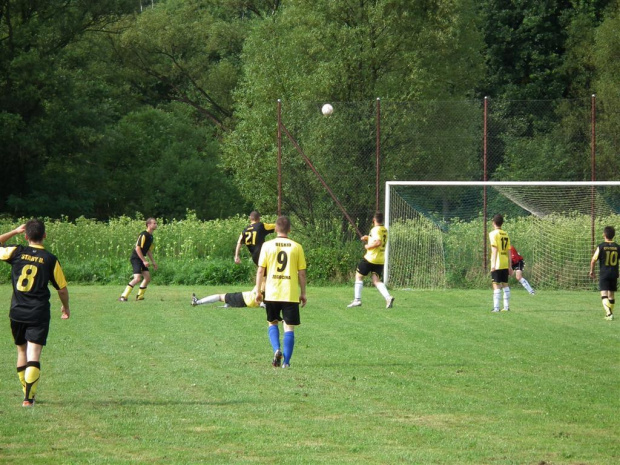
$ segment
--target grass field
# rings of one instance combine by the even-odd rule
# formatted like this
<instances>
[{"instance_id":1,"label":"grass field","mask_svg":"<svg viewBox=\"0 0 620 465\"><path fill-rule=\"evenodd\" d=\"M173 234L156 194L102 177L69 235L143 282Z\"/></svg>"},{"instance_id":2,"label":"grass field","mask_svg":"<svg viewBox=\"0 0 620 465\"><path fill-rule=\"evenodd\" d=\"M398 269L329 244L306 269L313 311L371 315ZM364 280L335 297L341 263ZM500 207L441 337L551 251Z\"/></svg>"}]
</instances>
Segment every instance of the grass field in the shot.
<instances>
[{"instance_id":1,"label":"grass field","mask_svg":"<svg viewBox=\"0 0 620 465\"><path fill-rule=\"evenodd\" d=\"M151 286L144 302L117 303L122 286L70 286L72 319L61 322L56 295L51 333L42 358L42 376L35 408L23 410L8 319L0 326L0 463L64 463L123 464L128 463L187 464L193 463L482 464L607 464L620 463L620 321L605 322L598 293L542 292L533 297L513 285L512 312L491 314L491 291L394 291L396 307L388 311L376 290L365 287L363 308L345 309L352 296L352 288L309 288L309 305L303 310L291 370L273 369L263 309L226 309L213 306L190 307L190 295L240 291L246 288L198 288ZM0 287L0 302L9 312L10 286Z\"/></svg>"}]
</instances>

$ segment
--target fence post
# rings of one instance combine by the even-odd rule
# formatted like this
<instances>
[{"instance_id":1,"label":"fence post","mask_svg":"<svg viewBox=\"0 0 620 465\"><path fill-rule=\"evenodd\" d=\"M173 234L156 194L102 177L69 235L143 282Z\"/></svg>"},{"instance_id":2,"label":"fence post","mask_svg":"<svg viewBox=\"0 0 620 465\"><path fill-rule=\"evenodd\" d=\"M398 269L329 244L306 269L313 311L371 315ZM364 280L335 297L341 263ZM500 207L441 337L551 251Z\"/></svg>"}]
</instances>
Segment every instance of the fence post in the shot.
<instances>
[{"instance_id":1,"label":"fence post","mask_svg":"<svg viewBox=\"0 0 620 465\"><path fill-rule=\"evenodd\" d=\"M488 97L485 95L483 105L483 181L488 181L487 166L487 162L488 154L487 150L488 138ZM487 250L488 246L487 239L487 187L485 184L483 187L483 268L486 274L487 270Z\"/></svg>"},{"instance_id":2,"label":"fence post","mask_svg":"<svg viewBox=\"0 0 620 465\"><path fill-rule=\"evenodd\" d=\"M277 205L277 215L281 217L282 197L282 172L281 167L282 149L281 138L282 140L281 125L281 99L277 99L277 121L278 125L277 130L277 145L278 149L277 160L278 183L277 190L278 191L277 198L278 196Z\"/></svg>"},{"instance_id":3,"label":"fence post","mask_svg":"<svg viewBox=\"0 0 620 465\"><path fill-rule=\"evenodd\" d=\"M591 180L596 182L596 95L592 93L591 100ZM595 195L596 193L594 185L591 189L591 244L593 250L595 246Z\"/></svg>"},{"instance_id":4,"label":"fence post","mask_svg":"<svg viewBox=\"0 0 620 465\"><path fill-rule=\"evenodd\" d=\"M380 154L381 152L380 147L381 125L381 113L380 100L378 97L376 100L376 206L375 211L379 211L380 199Z\"/></svg>"}]
</instances>

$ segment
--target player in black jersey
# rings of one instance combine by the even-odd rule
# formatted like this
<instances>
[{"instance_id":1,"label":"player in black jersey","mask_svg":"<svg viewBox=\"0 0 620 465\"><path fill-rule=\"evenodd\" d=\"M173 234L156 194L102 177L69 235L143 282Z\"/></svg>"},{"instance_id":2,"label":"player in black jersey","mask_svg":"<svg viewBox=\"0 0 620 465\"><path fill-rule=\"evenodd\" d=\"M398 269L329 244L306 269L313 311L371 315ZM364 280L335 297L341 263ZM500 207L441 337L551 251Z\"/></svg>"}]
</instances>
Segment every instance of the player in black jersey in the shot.
<instances>
[{"instance_id":1,"label":"player in black jersey","mask_svg":"<svg viewBox=\"0 0 620 465\"><path fill-rule=\"evenodd\" d=\"M257 265L261 249L267 235L275 231L275 224L265 224L260 221L260 214L256 211L252 211L249 217L250 221L250 225L243 230L239 237L235 252L235 263L239 264L241 261L239 255L242 245L246 245L250 253L255 264Z\"/></svg>"},{"instance_id":2,"label":"player in black jersey","mask_svg":"<svg viewBox=\"0 0 620 465\"><path fill-rule=\"evenodd\" d=\"M69 297L66 280L58 259L44 248L43 241L46 236L44 223L37 219L33 219L13 230L0 236L0 260L10 263L13 291L10 313L11 328L17 351L17 371L24 394L23 406L30 407L34 405L35 396L40 376L40 359L42 347L46 345L51 315L49 283L56 289L62 304L61 309L62 319L70 318ZM28 245L14 245L4 246L5 242L15 236L24 232Z\"/></svg>"},{"instance_id":3,"label":"player in black jersey","mask_svg":"<svg viewBox=\"0 0 620 465\"><path fill-rule=\"evenodd\" d=\"M601 294L602 303L606 314L605 318L608 320L613 320L613 311L615 303L615 293L617 290L617 285L619 273L619 259L620 246L613 241L615 234L615 229L611 225L604 228L603 234L604 242L598 245L591 260L590 267L590 277L595 278L594 266L597 261L599 262L599 286Z\"/></svg>"},{"instance_id":4,"label":"player in black jersey","mask_svg":"<svg viewBox=\"0 0 620 465\"><path fill-rule=\"evenodd\" d=\"M135 285L142 280L136 299L138 301L144 300L144 295L151 278L149 269L150 263L146 260L147 255L156 271L158 266L153 257L153 233L158 227L157 221L153 218L146 219L146 230L139 234L137 241L130 258L133 270L133 278L126 287L124 291L121 295L118 300L122 302L126 302Z\"/></svg>"}]
</instances>

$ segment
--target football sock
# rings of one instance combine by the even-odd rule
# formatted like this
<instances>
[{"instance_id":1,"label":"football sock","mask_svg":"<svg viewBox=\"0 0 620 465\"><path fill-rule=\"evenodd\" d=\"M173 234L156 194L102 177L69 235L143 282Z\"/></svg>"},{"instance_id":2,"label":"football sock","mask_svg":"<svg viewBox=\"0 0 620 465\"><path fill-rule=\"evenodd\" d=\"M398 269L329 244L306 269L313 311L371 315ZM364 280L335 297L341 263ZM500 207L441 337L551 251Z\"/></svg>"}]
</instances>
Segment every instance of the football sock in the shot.
<instances>
[{"instance_id":1,"label":"football sock","mask_svg":"<svg viewBox=\"0 0 620 465\"><path fill-rule=\"evenodd\" d=\"M280 349L279 330L279 326L277 325L269 325L268 332L269 338L274 352L279 349Z\"/></svg>"},{"instance_id":2,"label":"football sock","mask_svg":"<svg viewBox=\"0 0 620 465\"><path fill-rule=\"evenodd\" d=\"M128 284L124 291L121 295L124 299L127 299L130 294L132 291L134 286L133 286L130 284Z\"/></svg>"},{"instance_id":3,"label":"football sock","mask_svg":"<svg viewBox=\"0 0 620 465\"><path fill-rule=\"evenodd\" d=\"M197 304L206 304L215 303L220 301L220 297L218 293L214 295L208 296L201 299L197 301Z\"/></svg>"},{"instance_id":4,"label":"football sock","mask_svg":"<svg viewBox=\"0 0 620 465\"><path fill-rule=\"evenodd\" d=\"M146 291L147 287L142 287L142 285L139 289L139 291L136 298L138 300L142 300L144 299L144 295Z\"/></svg>"},{"instance_id":5,"label":"football sock","mask_svg":"<svg viewBox=\"0 0 620 465\"><path fill-rule=\"evenodd\" d=\"M607 316L610 312L609 305L609 300L607 296L601 296L603 308L604 308L606 314Z\"/></svg>"},{"instance_id":6,"label":"football sock","mask_svg":"<svg viewBox=\"0 0 620 465\"><path fill-rule=\"evenodd\" d=\"M357 300L361 300L363 285L363 281L355 281L354 286L354 299Z\"/></svg>"},{"instance_id":7,"label":"football sock","mask_svg":"<svg viewBox=\"0 0 620 465\"><path fill-rule=\"evenodd\" d=\"M527 290L530 294L533 290L531 286L528 281L524 278L520 278L522 279L519 281L526 290Z\"/></svg>"},{"instance_id":8,"label":"football sock","mask_svg":"<svg viewBox=\"0 0 620 465\"><path fill-rule=\"evenodd\" d=\"M613 315L613 311L615 304L615 299L609 299L609 310Z\"/></svg>"},{"instance_id":9,"label":"football sock","mask_svg":"<svg viewBox=\"0 0 620 465\"><path fill-rule=\"evenodd\" d=\"M615 299L608 299L608 297L603 295L602 299L602 303L605 310L607 316L608 315L613 314L613 310L615 305Z\"/></svg>"},{"instance_id":10,"label":"football sock","mask_svg":"<svg viewBox=\"0 0 620 465\"><path fill-rule=\"evenodd\" d=\"M25 381L26 385L25 394L25 400L32 401L34 398L36 393L37 387L40 377L40 363L32 361L27 363L27 366L25 372Z\"/></svg>"},{"instance_id":11,"label":"football sock","mask_svg":"<svg viewBox=\"0 0 620 465\"><path fill-rule=\"evenodd\" d=\"M493 308L499 310L500 301L501 297L501 289L494 289L493 296Z\"/></svg>"},{"instance_id":12,"label":"football sock","mask_svg":"<svg viewBox=\"0 0 620 465\"><path fill-rule=\"evenodd\" d=\"M504 287L503 290L503 297L504 309L509 309L510 299L510 293L511 295L510 288L508 287Z\"/></svg>"},{"instance_id":13,"label":"football sock","mask_svg":"<svg viewBox=\"0 0 620 465\"><path fill-rule=\"evenodd\" d=\"M292 356L294 348L294 344L295 340L294 331L284 331L283 341L284 351L283 350L284 360L284 364L290 364L290 360Z\"/></svg>"},{"instance_id":14,"label":"football sock","mask_svg":"<svg viewBox=\"0 0 620 465\"><path fill-rule=\"evenodd\" d=\"M380 282L376 284L376 287L377 289L386 300L390 298L391 297L388 290L387 289L386 285L382 282Z\"/></svg>"},{"instance_id":15,"label":"football sock","mask_svg":"<svg viewBox=\"0 0 620 465\"><path fill-rule=\"evenodd\" d=\"M17 367L17 371L20 382L21 383L24 395L25 397L26 391L25 371L27 367L27 364L23 366Z\"/></svg>"}]
</instances>

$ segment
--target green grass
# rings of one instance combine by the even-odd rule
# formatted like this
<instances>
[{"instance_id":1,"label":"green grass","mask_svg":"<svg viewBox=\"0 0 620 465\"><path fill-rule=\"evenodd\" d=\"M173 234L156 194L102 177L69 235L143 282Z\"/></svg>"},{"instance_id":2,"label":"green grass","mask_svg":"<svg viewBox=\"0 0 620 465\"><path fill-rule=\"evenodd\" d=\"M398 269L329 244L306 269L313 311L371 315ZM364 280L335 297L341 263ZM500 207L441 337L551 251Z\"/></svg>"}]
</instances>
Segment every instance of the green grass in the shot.
<instances>
[{"instance_id":1,"label":"green grass","mask_svg":"<svg viewBox=\"0 0 620 465\"><path fill-rule=\"evenodd\" d=\"M0 327L0 463L152 463L161 464L218 463L457 464L608 464L620 462L620 403L618 393L620 377L620 321L605 322L598 293L542 292L533 297L513 285L512 312L491 315L491 291L395 291L396 307L388 311L376 290L365 287L363 308L345 309L352 296L352 288L309 288L309 304L303 311L291 370L273 369L264 313L262 309L226 309L209 306L193 308L188 303L192 290L202 297L213 292L247 290L243 287L168 287L152 285L144 302L115 302L122 286L70 286L72 319L61 322L56 296L49 344L42 356L42 379L35 409L22 409L8 319ZM0 289L0 300L8 310L11 289L5 284Z\"/></svg>"}]
</instances>

